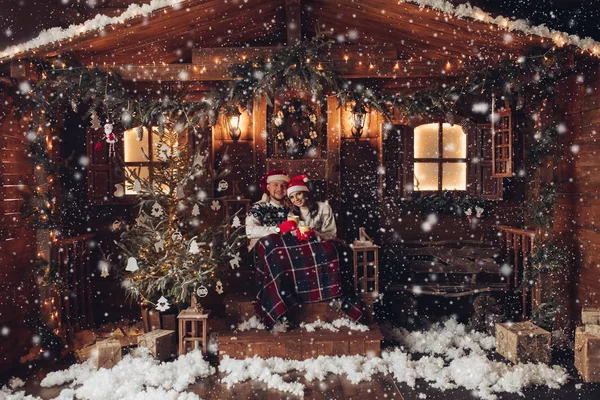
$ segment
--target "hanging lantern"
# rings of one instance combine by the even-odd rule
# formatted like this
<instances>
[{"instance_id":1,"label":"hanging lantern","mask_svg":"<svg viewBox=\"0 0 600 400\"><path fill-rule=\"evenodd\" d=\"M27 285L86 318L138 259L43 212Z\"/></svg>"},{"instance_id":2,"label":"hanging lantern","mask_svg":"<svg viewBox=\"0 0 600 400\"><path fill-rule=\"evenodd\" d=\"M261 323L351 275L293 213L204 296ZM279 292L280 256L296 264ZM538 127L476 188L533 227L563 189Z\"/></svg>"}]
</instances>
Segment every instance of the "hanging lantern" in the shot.
<instances>
[{"instance_id":1,"label":"hanging lantern","mask_svg":"<svg viewBox=\"0 0 600 400\"><path fill-rule=\"evenodd\" d=\"M233 106L229 108L224 116L225 125L228 131L231 138L234 142L238 141L241 135L241 130L239 126L241 114L237 106Z\"/></svg>"},{"instance_id":2,"label":"hanging lantern","mask_svg":"<svg viewBox=\"0 0 600 400\"><path fill-rule=\"evenodd\" d=\"M364 106L360 101L356 101L352 111L352 116L351 121L352 125L351 130L352 136L358 141L361 136L363 131L366 118L366 110Z\"/></svg>"}]
</instances>

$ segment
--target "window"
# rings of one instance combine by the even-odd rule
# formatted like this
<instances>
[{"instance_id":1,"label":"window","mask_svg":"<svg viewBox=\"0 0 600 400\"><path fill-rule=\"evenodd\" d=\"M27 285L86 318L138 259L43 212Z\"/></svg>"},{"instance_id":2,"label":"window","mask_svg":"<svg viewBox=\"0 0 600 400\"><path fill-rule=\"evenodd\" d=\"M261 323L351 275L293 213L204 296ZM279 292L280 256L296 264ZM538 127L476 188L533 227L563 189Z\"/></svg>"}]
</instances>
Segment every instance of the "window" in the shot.
<instances>
[{"instance_id":1,"label":"window","mask_svg":"<svg viewBox=\"0 0 600 400\"><path fill-rule=\"evenodd\" d=\"M148 129L143 127L143 134L141 142L138 139L138 127L125 131L123 136L124 146L124 164L126 176L133 176L131 171L135 171L142 179L147 179L151 177L152 173L152 167L156 160L156 147L159 143L158 128L152 126L152 135L148 135ZM126 184L125 195L132 195L137 193L133 188L131 184Z\"/></svg>"},{"instance_id":2,"label":"window","mask_svg":"<svg viewBox=\"0 0 600 400\"><path fill-rule=\"evenodd\" d=\"M447 123L431 123L418 126L414 130L413 191L438 191L442 190L457 191L467 191L467 135L463 131L460 125L451 125Z\"/></svg>"}]
</instances>

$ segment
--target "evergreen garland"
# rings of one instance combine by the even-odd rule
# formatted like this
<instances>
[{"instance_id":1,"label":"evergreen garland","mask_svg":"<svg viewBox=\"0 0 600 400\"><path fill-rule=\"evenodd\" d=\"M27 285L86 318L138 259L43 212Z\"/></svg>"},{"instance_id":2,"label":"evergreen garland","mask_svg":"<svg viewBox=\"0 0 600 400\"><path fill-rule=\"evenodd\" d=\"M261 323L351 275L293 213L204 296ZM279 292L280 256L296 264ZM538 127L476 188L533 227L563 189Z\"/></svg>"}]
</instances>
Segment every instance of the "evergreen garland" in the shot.
<instances>
[{"instance_id":1,"label":"evergreen garland","mask_svg":"<svg viewBox=\"0 0 600 400\"><path fill-rule=\"evenodd\" d=\"M424 195L420 192L415 192L413 197L406 204L405 209L415 213L426 214L434 213L444 215L452 215L464 217L466 211L470 209L473 211L478 207L488 211L491 202L465 194L459 194L449 191L442 191L427 195Z\"/></svg>"},{"instance_id":2,"label":"evergreen garland","mask_svg":"<svg viewBox=\"0 0 600 400\"><path fill-rule=\"evenodd\" d=\"M533 265L534 269L540 272L548 272L558 270L563 268L569 264L571 256L564 250L564 246L561 246L559 241L555 239L547 239L536 244L530 258L531 265Z\"/></svg>"}]
</instances>

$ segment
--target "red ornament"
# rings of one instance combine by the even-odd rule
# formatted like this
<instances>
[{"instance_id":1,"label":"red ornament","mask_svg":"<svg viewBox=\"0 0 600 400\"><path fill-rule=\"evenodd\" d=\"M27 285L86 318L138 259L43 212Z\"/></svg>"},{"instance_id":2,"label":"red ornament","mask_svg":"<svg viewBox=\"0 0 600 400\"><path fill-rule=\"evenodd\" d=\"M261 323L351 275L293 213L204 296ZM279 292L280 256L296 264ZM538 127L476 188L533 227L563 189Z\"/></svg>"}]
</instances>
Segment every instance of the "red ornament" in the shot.
<instances>
[{"instance_id":1,"label":"red ornament","mask_svg":"<svg viewBox=\"0 0 600 400\"><path fill-rule=\"evenodd\" d=\"M102 144L99 140L98 143L97 141L94 147L94 150L97 151L101 150Z\"/></svg>"}]
</instances>

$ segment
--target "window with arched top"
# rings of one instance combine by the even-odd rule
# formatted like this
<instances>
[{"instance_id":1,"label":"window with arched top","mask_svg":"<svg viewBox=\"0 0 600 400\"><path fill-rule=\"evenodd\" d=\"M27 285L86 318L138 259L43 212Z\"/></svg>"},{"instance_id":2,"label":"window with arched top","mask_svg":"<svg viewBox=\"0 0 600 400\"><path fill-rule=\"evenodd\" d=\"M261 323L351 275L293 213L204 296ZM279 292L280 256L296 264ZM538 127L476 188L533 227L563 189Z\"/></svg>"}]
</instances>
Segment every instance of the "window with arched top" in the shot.
<instances>
[{"instance_id":1,"label":"window with arched top","mask_svg":"<svg viewBox=\"0 0 600 400\"><path fill-rule=\"evenodd\" d=\"M448 123L428 123L414 128L413 142L413 190L422 192L429 191L467 191L468 164L467 145L467 135L460 125L452 125Z\"/></svg>"}]
</instances>

